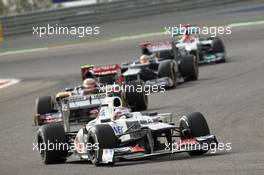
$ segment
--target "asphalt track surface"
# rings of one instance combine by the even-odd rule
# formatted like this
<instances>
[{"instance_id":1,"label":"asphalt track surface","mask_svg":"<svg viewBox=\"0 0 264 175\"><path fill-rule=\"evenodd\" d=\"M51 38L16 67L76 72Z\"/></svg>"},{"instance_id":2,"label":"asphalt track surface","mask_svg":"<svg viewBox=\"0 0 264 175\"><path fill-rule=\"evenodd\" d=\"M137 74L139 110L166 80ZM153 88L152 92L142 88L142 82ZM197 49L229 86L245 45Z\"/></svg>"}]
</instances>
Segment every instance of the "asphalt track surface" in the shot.
<instances>
[{"instance_id":1,"label":"asphalt track surface","mask_svg":"<svg viewBox=\"0 0 264 175\"><path fill-rule=\"evenodd\" d=\"M264 93L264 56L263 52L264 38L264 25L251 25L253 26L233 28L232 35L223 37L227 49L228 63L200 66L200 76L198 81L181 84L175 89L170 90L165 93L154 94L150 96L149 111L173 112L175 122L179 119L178 115L196 111L202 112L206 117L212 132L217 136L220 142L232 143L232 151L220 151L216 154L207 154L203 156L191 157L185 153L139 161L121 162L112 167L103 166L98 168L84 161L80 161L74 157L70 158L65 164L53 165L43 165L37 152L32 150L35 139L36 128L32 127L34 110L34 103L37 96L55 93L65 87L69 87L80 83L79 67L83 64L91 63L95 64L116 63L128 61L139 56L138 43L147 40L157 40L161 37L156 37L128 40L116 42L87 43L53 48L43 51L29 53L0 56L0 78L18 78L22 79L21 83L0 90L0 115L1 119L0 126L0 174L106 174L111 175L128 174L206 174L210 175L227 174L260 174L264 174ZM147 18L105 24L109 30L121 30L122 27L129 32L133 32L132 24L136 28L163 29L162 25L169 25L173 23L192 22L205 24L241 21L264 17L264 11L248 11L234 12L238 10L256 6L256 4L245 3L231 7L227 6L211 9L190 11L178 14L174 13Z\"/></svg>"}]
</instances>

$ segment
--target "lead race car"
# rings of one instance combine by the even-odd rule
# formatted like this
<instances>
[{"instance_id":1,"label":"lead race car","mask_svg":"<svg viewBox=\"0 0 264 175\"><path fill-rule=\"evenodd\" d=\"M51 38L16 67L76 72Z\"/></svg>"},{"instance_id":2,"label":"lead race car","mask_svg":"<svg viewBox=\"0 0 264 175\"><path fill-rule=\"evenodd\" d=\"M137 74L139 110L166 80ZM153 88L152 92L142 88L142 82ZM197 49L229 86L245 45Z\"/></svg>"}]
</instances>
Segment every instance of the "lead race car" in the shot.
<instances>
[{"instance_id":1,"label":"lead race car","mask_svg":"<svg viewBox=\"0 0 264 175\"><path fill-rule=\"evenodd\" d=\"M213 36L205 37L201 37L200 32L199 34L200 27L195 25L184 25L180 27L179 26L178 30L173 32L173 36L172 38L175 43L177 48L186 50L187 53L195 55L198 59L199 60L199 64L210 63L214 62L215 63L222 63L226 61L226 54L225 47L223 42L219 37ZM180 37L179 39L176 37Z\"/></svg>"},{"instance_id":2,"label":"lead race car","mask_svg":"<svg viewBox=\"0 0 264 175\"><path fill-rule=\"evenodd\" d=\"M212 63L222 63L226 61L226 54L225 47L223 42L220 38L215 36L203 37L199 34L200 27L196 25L182 25L177 27L172 32L172 41L146 43L139 45L141 46L142 54L146 54L150 55L156 52L158 53L158 57L164 57L168 58L173 56L173 52L174 53L170 44L173 44L175 48L179 53L183 53L186 55L194 55L197 59L199 64Z\"/></svg>"},{"instance_id":3,"label":"lead race car","mask_svg":"<svg viewBox=\"0 0 264 175\"><path fill-rule=\"evenodd\" d=\"M110 97L103 103L99 102L92 105L98 108L98 115L94 120L90 121L84 116L78 116L72 115L72 111L76 109L86 109L91 107L90 101L84 98L69 97L64 99L62 111L63 123L54 123L41 126L37 133L38 148L42 159L45 164L61 163L66 161L69 156L74 154L85 160L92 162L96 166L103 164L113 164L118 161L139 159L154 156L159 156L176 153L187 152L191 155L200 155L206 153L210 148L217 147L217 141L215 136L210 134L210 131L206 121L202 114L197 112L184 116L180 118L178 126L172 122L172 113L159 114L154 112L150 113L130 112L128 108L122 107L122 100L118 97ZM47 145L53 145L53 149L48 149Z\"/></svg>"}]
</instances>

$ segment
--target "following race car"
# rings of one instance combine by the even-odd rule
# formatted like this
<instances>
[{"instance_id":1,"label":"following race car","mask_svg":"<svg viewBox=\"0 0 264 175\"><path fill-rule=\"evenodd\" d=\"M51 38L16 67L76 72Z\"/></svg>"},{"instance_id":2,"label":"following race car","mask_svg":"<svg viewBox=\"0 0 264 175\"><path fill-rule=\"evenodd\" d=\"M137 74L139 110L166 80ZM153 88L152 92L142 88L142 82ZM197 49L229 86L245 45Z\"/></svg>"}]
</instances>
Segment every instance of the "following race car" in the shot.
<instances>
[{"instance_id":1,"label":"following race car","mask_svg":"<svg viewBox=\"0 0 264 175\"><path fill-rule=\"evenodd\" d=\"M82 97L88 97L92 99L95 97L99 98L103 101L109 96L117 96L121 98L124 106L131 107L132 110L138 110L138 111L147 109L148 105L148 99L146 94L142 91L137 91L136 89L137 85L144 86L143 82L138 81L134 81L129 86L132 90L125 91L121 88L117 88L114 86L102 86L96 82L95 78L87 78L83 81L83 85L72 88L66 88L64 91L57 93L55 97L51 96L46 96L38 97L36 101L36 112L34 116L34 122L35 126L51 123L61 122L62 120L61 107L62 109L62 101L66 98L71 96ZM90 102L93 104L93 101Z\"/></svg>"},{"instance_id":2,"label":"following race car","mask_svg":"<svg viewBox=\"0 0 264 175\"><path fill-rule=\"evenodd\" d=\"M179 83L187 81L197 80L199 72L198 69L198 61L196 57L192 55L188 55L184 52L180 52L174 45L173 42L157 42L153 43L145 43L141 44L142 51L143 55L137 60L128 63L122 64L122 69L123 75L125 79L125 82L129 82L135 80L143 80L146 86L159 86L159 87L163 86L164 88L175 87Z\"/></svg>"},{"instance_id":3,"label":"following race car","mask_svg":"<svg viewBox=\"0 0 264 175\"><path fill-rule=\"evenodd\" d=\"M187 152L191 155L200 155L206 153L209 149L217 146L217 141L215 136L210 134L210 131L206 121L202 114L197 112L181 117L177 127L172 121L172 113L167 113L161 114L153 112L152 113L130 112L128 108L122 107L122 100L118 97L109 97L105 104L96 103L92 106L98 108L98 116L92 121L87 120L87 117L82 115L72 115L74 110L79 109L90 109L90 101L84 98L67 97L63 101L63 106L62 111L63 123L53 123L48 125L44 125L40 127L37 133L37 138L38 148L42 159L45 164L64 163L70 155L74 154L80 157L80 159L92 162L96 166L103 164L113 164L118 161L127 160L131 160L155 156L159 156L183 152ZM52 149L48 149L47 144L57 145Z\"/></svg>"},{"instance_id":4,"label":"following race car","mask_svg":"<svg viewBox=\"0 0 264 175\"><path fill-rule=\"evenodd\" d=\"M122 100L124 105L129 107L134 111L139 111L146 110L148 106L148 94L145 87L145 83L141 80L134 80L129 82L125 82L122 73L122 69L120 65L116 64L111 64L113 65L103 65L99 66L89 65L85 65L81 67L81 73L82 79L83 81L88 78L92 78L96 80L98 87L105 92L109 92L114 93L115 96L119 96Z\"/></svg>"},{"instance_id":5,"label":"following race car","mask_svg":"<svg viewBox=\"0 0 264 175\"><path fill-rule=\"evenodd\" d=\"M90 104L92 107L94 103L98 103L98 99L102 102L106 100L108 94L104 93L100 93L87 95L74 95L72 96L70 92L61 92L56 95L55 99L51 96L42 96L37 98L36 101L36 113L34 116L34 125L36 126L40 126L46 124L57 123L62 122L62 102L64 98L73 97L77 99L80 98L85 98L90 100ZM72 111L72 115L86 115L87 119L93 120L94 118L94 112L91 106L90 110L80 110Z\"/></svg>"}]
</instances>

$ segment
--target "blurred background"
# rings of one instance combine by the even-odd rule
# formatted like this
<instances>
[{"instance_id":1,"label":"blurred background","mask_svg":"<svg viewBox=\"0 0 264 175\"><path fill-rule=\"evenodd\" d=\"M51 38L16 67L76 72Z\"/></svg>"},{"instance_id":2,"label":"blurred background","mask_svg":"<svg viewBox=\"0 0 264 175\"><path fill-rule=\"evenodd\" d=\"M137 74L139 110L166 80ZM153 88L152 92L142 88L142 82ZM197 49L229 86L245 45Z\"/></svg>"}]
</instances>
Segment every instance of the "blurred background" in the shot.
<instances>
[{"instance_id":1,"label":"blurred background","mask_svg":"<svg viewBox=\"0 0 264 175\"><path fill-rule=\"evenodd\" d=\"M53 9L66 7L70 7L83 5L92 4L113 1L115 0L0 0L0 16L11 15L15 15L26 12L30 12L35 11L49 9Z\"/></svg>"},{"instance_id":2,"label":"blurred background","mask_svg":"<svg viewBox=\"0 0 264 175\"><path fill-rule=\"evenodd\" d=\"M23 49L30 49L46 47L50 47L81 42L90 42L96 40L104 40L118 37L139 35L149 33L164 32L164 26L174 26L180 23L187 23L201 21L200 24L220 25L229 23L263 19L262 11L257 9L253 10L254 15L249 15L245 13L238 14L240 6L245 7L249 5L254 6L263 3L263 0L223 0L219 1L211 0L0 0L0 52L4 52ZM75 27L82 26L100 27L100 35L95 36L91 35L81 38L75 35L57 35L40 37L33 34L33 27L47 26L48 24L52 26L58 25L59 26ZM155 15L164 15L167 17L157 17L161 20L155 20ZM206 15L209 10L213 12L210 18ZM188 15L181 15L184 11ZM197 9L200 12L192 12ZM226 14L226 17L218 17ZM222 9L227 12L218 11ZM204 17L199 14L205 14ZM132 20L139 18L141 20Z\"/></svg>"},{"instance_id":3,"label":"blurred background","mask_svg":"<svg viewBox=\"0 0 264 175\"><path fill-rule=\"evenodd\" d=\"M0 0L0 50L0 80L20 79L19 83L0 90L0 153L0 175L43 174L70 175L82 174L101 175L184 175L188 174L211 175L263 175L264 169L264 122L263 118L264 110L264 57L263 53L264 37L264 0L122 0L116 1L88 0L84 1L40 0ZM196 24L202 26L232 26L232 35L223 35L219 36L224 42L227 53L227 63L201 66L199 70L199 80L181 84L175 89L171 89L164 93L156 93L151 95L149 99L149 111L168 112L175 114L175 122L181 114L199 111L205 114L210 127L221 143L232 142L232 151L206 155L192 158L188 155L184 154L141 161L127 162L111 167L96 167L84 161L73 158L65 164L46 166L42 164L39 154L32 150L32 142L36 141L36 128L32 127L35 110L35 99L39 96L55 94L67 87L72 87L81 84L80 66L86 64L93 64L97 65L122 63L136 60L142 54L138 44L143 42L170 41L170 37L164 34L164 27L175 26L181 24ZM65 26L100 26L100 35L83 37L57 35L41 37L33 34L33 26L47 26L47 24Z\"/></svg>"}]
</instances>

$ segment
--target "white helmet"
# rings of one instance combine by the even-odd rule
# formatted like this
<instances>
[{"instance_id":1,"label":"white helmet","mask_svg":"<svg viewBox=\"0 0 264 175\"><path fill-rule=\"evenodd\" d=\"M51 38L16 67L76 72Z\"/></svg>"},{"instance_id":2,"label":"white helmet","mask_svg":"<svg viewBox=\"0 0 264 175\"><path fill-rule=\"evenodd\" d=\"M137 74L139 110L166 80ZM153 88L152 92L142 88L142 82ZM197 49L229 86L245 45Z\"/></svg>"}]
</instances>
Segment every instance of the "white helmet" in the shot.
<instances>
[{"instance_id":1,"label":"white helmet","mask_svg":"<svg viewBox=\"0 0 264 175\"><path fill-rule=\"evenodd\" d=\"M83 83L84 93L86 94L90 94L95 92L96 90L96 88L97 84L95 79L91 78L88 78L84 80Z\"/></svg>"},{"instance_id":2,"label":"white helmet","mask_svg":"<svg viewBox=\"0 0 264 175\"><path fill-rule=\"evenodd\" d=\"M149 64L150 58L150 56L146 55L142 55L140 58L140 63L143 64Z\"/></svg>"},{"instance_id":3,"label":"white helmet","mask_svg":"<svg viewBox=\"0 0 264 175\"><path fill-rule=\"evenodd\" d=\"M128 108L124 107L116 107L113 112L113 120L117 120L118 119L126 114L129 114L130 112L130 110Z\"/></svg>"}]
</instances>

